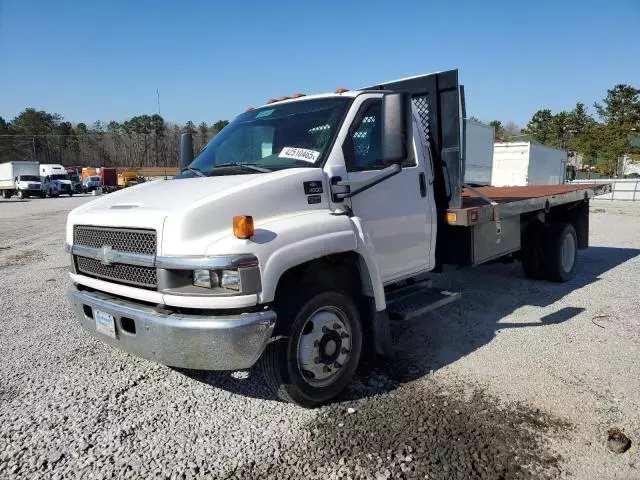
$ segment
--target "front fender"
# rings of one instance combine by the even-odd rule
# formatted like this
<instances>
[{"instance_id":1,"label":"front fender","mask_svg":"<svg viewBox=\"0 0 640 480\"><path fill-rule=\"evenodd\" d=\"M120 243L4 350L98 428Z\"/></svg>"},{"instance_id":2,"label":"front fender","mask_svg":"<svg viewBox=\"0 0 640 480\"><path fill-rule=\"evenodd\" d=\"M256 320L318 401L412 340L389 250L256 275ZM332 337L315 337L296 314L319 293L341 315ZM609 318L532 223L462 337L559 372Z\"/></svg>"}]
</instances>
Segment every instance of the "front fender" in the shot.
<instances>
[{"instance_id":1,"label":"front fender","mask_svg":"<svg viewBox=\"0 0 640 480\"><path fill-rule=\"evenodd\" d=\"M285 218L268 224L270 230L278 233L272 248L268 253L263 264L259 254L263 277L261 303L271 302L275 297L277 284L283 274L289 269L315 259L321 258L333 254L356 250L357 244L357 238L348 217L331 215L327 212L313 212L315 213Z\"/></svg>"},{"instance_id":2,"label":"front fender","mask_svg":"<svg viewBox=\"0 0 640 480\"><path fill-rule=\"evenodd\" d=\"M207 254L234 253L252 253L258 258L262 277L262 292L259 299L260 303L267 303L274 300L277 285L282 274L291 268L312 260L333 254L356 250L358 243L357 236L349 217L342 215L332 215L326 210L295 214L266 220L255 224L255 235L249 240L239 240L234 237L226 236L212 243L207 250Z\"/></svg>"}]
</instances>

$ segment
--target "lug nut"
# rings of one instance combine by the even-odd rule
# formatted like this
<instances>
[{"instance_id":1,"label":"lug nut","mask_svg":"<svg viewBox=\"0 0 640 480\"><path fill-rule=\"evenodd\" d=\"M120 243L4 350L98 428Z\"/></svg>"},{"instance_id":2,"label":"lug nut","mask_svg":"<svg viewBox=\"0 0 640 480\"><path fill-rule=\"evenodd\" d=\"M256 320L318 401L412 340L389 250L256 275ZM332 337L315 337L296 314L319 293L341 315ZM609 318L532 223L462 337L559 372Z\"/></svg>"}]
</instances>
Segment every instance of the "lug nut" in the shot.
<instances>
[{"instance_id":1,"label":"lug nut","mask_svg":"<svg viewBox=\"0 0 640 480\"><path fill-rule=\"evenodd\" d=\"M345 348L347 347L342 347L341 349L341 353L343 354L347 354L349 353L349 349Z\"/></svg>"},{"instance_id":2,"label":"lug nut","mask_svg":"<svg viewBox=\"0 0 640 480\"><path fill-rule=\"evenodd\" d=\"M330 330L328 327L324 326L322 328L322 333L327 334L331 331Z\"/></svg>"},{"instance_id":3,"label":"lug nut","mask_svg":"<svg viewBox=\"0 0 640 480\"><path fill-rule=\"evenodd\" d=\"M338 330L342 328L341 327L340 324L336 323L334 323L333 326L334 330Z\"/></svg>"},{"instance_id":4,"label":"lug nut","mask_svg":"<svg viewBox=\"0 0 640 480\"><path fill-rule=\"evenodd\" d=\"M317 364L321 363L321 359L319 357L315 357L314 362L316 364Z\"/></svg>"},{"instance_id":5,"label":"lug nut","mask_svg":"<svg viewBox=\"0 0 640 480\"><path fill-rule=\"evenodd\" d=\"M328 366L324 366L326 367L323 367L323 371L324 373L328 373L332 371L331 370Z\"/></svg>"},{"instance_id":6,"label":"lug nut","mask_svg":"<svg viewBox=\"0 0 640 480\"><path fill-rule=\"evenodd\" d=\"M313 347L319 347L319 343L321 343L317 340L315 340L313 345L315 346Z\"/></svg>"},{"instance_id":7,"label":"lug nut","mask_svg":"<svg viewBox=\"0 0 640 480\"><path fill-rule=\"evenodd\" d=\"M346 332L342 332L340 335L340 337L344 339L344 338L348 338L349 336Z\"/></svg>"},{"instance_id":8,"label":"lug nut","mask_svg":"<svg viewBox=\"0 0 640 480\"><path fill-rule=\"evenodd\" d=\"M333 365L334 367L338 369L341 368L342 368L342 366L339 362L335 362Z\"/></svg>"}]
</instances>

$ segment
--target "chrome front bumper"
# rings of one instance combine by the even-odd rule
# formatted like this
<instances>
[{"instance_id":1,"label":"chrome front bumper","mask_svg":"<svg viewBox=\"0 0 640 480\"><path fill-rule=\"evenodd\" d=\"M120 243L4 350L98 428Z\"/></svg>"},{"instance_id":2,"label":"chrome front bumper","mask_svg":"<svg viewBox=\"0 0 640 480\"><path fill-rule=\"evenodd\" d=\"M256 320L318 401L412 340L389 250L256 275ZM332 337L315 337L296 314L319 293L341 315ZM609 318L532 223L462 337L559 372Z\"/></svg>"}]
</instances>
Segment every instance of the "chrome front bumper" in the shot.
<instances>
[{"instance_id":1,"label":"chrome front bumper","mask_svg":"<svg viewBox=\"0 0 640 480\"><path fill-rule=\"evenodd\" d=\"M261 312L223 316L189 315L157 312L154 308L118 298L99 292L80 291L73 285L69 290L69 297L75 309L77 319L87 332L104 343L137 356L175 367L206 370L234 370L248 368L258 360L272 334L277 315L271 310ZM93 308L109 314L115 318L116 340L97 332Z\"/></svg>"}]
</instances>

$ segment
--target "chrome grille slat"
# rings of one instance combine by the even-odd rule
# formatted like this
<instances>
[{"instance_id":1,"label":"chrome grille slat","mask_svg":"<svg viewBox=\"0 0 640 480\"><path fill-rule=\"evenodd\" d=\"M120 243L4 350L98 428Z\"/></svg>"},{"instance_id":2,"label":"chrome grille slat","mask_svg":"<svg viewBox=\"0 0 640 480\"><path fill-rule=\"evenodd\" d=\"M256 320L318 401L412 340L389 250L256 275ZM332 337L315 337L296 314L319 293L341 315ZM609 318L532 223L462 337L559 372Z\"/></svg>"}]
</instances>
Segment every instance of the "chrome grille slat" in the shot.
<instances>
[{"instance_id":1,"label":"chrome grille slat","mask_svg":"<svg viewBox=\"0 0 640 480\"><path fill-rule=\"evenodd\" d=\"M106 280L110 280L119 283L147 288L157 288L157 278L156 269L151 267L143 267L139 266L122 264L104 265L97 260L89 258L77 256L76 261L77 268L80 273Z\"/></svg>"},{"instance_id":2,"label":"chrome grille slat","mask_svg":"<svg viewBox=\"0 0 640 480\"><path fill-rule=\"evenodd\" d=\"M156 232L152 230L121 228L98 227L77 225L74 229L74 244L79 245L96 248L101 248L105 245L109 245L115 250L126 252L152 255L156 255Z\"/></svg>"},{"instance_id":3,"label":"chrome grille slat","mask_svg":"<svg viewBox=\"0 0 640 480\"><path fill-rule=\"evenodd\" d=\"M157 236L154 230L76 225L74 229L74 245L92 248L101 249L105 246L110 246L113 251L123 252L155 257L157 249ZM128 285L151 289L157 289L157 273L155 267L118 263L106 265L99 260L88 256L74 255L78 273L93 277Z\"/></svg>"}]
</instances>

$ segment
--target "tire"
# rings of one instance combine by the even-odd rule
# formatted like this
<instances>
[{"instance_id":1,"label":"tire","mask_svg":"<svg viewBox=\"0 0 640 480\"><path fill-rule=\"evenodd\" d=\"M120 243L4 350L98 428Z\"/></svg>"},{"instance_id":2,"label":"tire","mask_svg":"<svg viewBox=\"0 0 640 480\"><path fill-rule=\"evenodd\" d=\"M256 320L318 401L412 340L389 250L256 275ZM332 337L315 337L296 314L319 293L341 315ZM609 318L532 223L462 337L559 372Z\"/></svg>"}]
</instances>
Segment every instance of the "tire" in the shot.
<instances>
[{"instance_id":1,"label":"tire","mask_svg":"<svg viewBox=\"0 0 640 480\"><path fill-rule=\"evenodd\" d=\"M534 225L529 226L525 232L523 239L520 259L523 271L526 277L535 280L545 279L543 263L543 245L544 225Z\"/></svg>"},{"instance_id":2,"label":"tire","mask_svg":"<svg viewBox=\"0 0 640 480\"><path fill-rule=\"evenodd\" d=\"M18 189L17 196L18 198L22 200L23 199L26 197L25 193L23 191L19 190Z\"/></svg>"},{"instance_id":3,"label":"tire","mask_svg":"<svg viewBox=\"0 0 640 480\"><path fill-rule=\"evenodd\" d=\"M566 282L572 278L576 263L578 241L575 229L570 223L557 223L550 226L549 230L545 233L544 250L545 260L544 271L546 279L555 282Z\"/></svg>"},{"instance_id":4,"label":"tire","mask_svg":"<svg viewBox=\"0 0 640 480\"><path fill-rule=\"evenodd\" d=\"M73 195L73 191L70 191L69 196L70 197L74 196Z\"/></svg>"},{"instance_id":5,"label":"tire","mask_svg":"<svg viewBox=\"0 0 640 480\"><path fill-rule=\"evenodd\" d=\"M280 400L297 404L307 408L315 407L331 400L341 393L351 380L358 366L362 350L362 329L358 308L352 299L340 292L322 290L316 287L305 290L302 295L294 293L286 297L281 305L277 306L279 335L269 343L260 361L266 383ZM312 359L316 361L303 362L300 358ZM301 368L306 365L308 369Z\"/></svg>"},{"instance_id":6,"label":"tire","mask_svg":"<svg viewBox=\"0 0 640 480\"><path fill-rule=\"evenodd\" d=\"M46 198L46 193L41 193L40 192L39 197L42 199Z\"/></svg>"}]
</instances>

